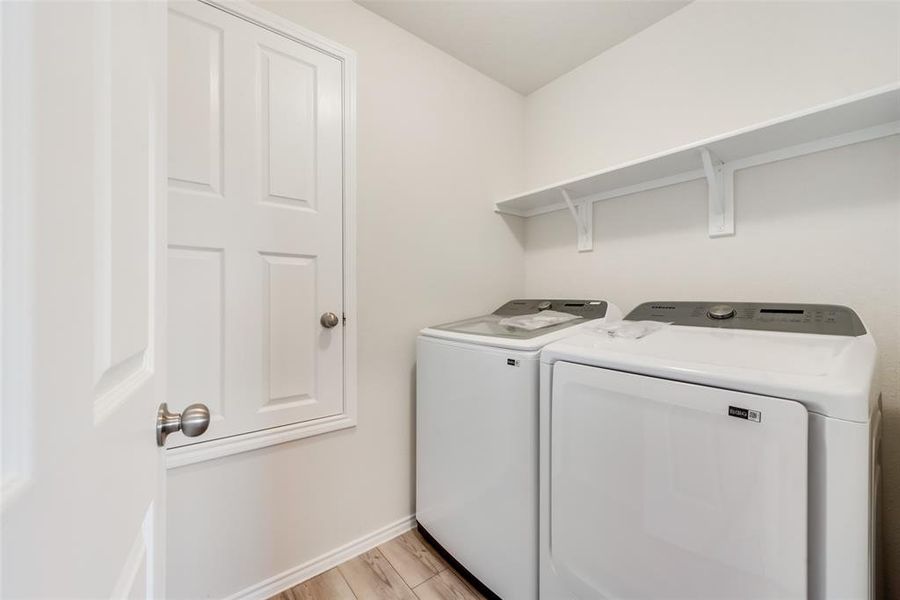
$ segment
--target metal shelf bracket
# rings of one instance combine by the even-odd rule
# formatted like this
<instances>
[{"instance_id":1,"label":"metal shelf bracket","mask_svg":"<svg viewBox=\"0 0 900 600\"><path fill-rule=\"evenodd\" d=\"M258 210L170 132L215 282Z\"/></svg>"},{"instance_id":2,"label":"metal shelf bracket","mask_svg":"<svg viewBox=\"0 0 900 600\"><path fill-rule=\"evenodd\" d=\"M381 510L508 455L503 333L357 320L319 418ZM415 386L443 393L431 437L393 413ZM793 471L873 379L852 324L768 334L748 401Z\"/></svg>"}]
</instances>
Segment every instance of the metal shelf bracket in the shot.
<instances>
[{"instance_id":1,"label":"metal shelf bracket","mask_svg":"<svg viewBox=\"0 0 900 600\"><path fill-rule=\"evenodd\" d=\"M704 173L708 184L708 210L709 214L708 229L710 237L720 237L734 235L734 169L728 164L721 161L706 148L701 148L701 155Z\"/></svg>"},{"instance_id":2,"label":"metal shelf bracket","mask_svg":"<svg viewBox=\"0 0 900 600\"><path fill-rule=\"evenodd\" d=\"M561 188L561 193L566 204L575 222L577 234L577 249L581 252L588 252L593 250L593 202L590 200L579 201L576 205L571 198L567 190Z\"/></svg>"}]
</instances>

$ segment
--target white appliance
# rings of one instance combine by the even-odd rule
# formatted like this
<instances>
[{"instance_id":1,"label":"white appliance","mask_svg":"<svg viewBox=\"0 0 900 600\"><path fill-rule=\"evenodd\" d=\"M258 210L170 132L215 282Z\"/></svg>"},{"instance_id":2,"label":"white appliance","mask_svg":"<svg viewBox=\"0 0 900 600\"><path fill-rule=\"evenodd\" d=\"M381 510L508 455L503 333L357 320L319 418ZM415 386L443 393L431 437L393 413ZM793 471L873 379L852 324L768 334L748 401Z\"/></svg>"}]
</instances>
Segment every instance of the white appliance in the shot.
<instances>
[{"instance_id":1,"label":"white appliance","mask_svg":"<svg viewBox=\"0 0 900 600\"><path fill-rule=\"evenodd\" d=\"M547 346L542 353L540 559L541 599L658 598L863 599L873 597L876 505L879 485L880 400L875 379L876 345L857 315L847 307L822 305L679 302L657 302L640 305L625 319L672 323L644 337L629 339L601 331L582 333Z\"/></svg>"},{"instance_id":2,"label":"white appliance","mask_svg":"<svg viewBox=\"0 0 900 600\"><path fill-rule=\"evenodd\" d=\"M422 330L417 342L416 516L422 532L479 583L483 593L511 600L537 599L537 542L539 350L545 345L599 320L622 318L617 307L600 300L512 300L488 315ZM501 325L503 318L538 313L546 309L580 316L577 320L531 331Z\"/></svg>"}]
</instances>

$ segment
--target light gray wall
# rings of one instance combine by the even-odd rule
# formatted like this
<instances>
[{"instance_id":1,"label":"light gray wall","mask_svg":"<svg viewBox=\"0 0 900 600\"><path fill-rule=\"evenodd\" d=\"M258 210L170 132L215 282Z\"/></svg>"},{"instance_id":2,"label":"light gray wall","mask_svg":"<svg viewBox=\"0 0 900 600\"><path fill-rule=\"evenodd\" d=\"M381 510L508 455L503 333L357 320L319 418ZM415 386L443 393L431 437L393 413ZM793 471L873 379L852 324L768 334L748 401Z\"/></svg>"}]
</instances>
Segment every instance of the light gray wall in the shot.
<instances>
[{"instance_id":1,"label":"light gray wall","mask_svg":"<svg viewBox=\"0 0 900 600\"><path fill-rule=\"evenodd\" d=\"M811 1L737 2L697 0L528 96L526 110L527 145L525 189L531 189L776 118L900 80L900 2Z\"/></svg>"},{"instance_id":2,"label":"light gray wall","mask_svg":"<svg viewBox=\"0 0 900 600\"><path fill-rule=\"evenodd\" d=\"M359 400L358 428L172 470L168 479L168 596L174 598L223 597L309 561L413 513L414 437L413 425L414 343L417 330L427 325L484 312L521 293L525 276L520 222L505 222L488 208L494 199L513 193L522 178L524 98L360 7L350 2L276 2L262 6L355 50L358 55Z\"/></svg>"}]
</instances>

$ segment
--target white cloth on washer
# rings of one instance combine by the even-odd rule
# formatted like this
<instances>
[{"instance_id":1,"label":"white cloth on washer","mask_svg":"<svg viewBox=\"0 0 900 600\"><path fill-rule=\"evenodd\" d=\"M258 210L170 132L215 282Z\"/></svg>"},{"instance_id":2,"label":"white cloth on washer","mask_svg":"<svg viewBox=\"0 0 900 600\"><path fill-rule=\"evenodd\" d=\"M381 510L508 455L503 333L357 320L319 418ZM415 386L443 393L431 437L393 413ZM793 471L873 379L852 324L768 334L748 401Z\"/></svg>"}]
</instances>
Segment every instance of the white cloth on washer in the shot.
<instances>
[{"instance_id":1,"label":"white cloth on washer","mask_svg":"<svg viewBox=\"0 0 900 600\"><path fill-rule=\"evenodd\" d=\"M504 318L499 321L500 325L531 331L583 318L580 316L552 310L546 310L537 313Z\"/></svg>"},{"instance_id":2,"label":"white cloth on washer","mask_svg":"<svg viewBox=\"0 0 900 600\"><path fill-rule=\"evenodd\" d=\"M672 324L671 323L654 321L635 321L622 320L610 323L603 323L592 329L599 333L608 335L610 337L624 339L640 339Z\"/></svg>"}]
</instances>

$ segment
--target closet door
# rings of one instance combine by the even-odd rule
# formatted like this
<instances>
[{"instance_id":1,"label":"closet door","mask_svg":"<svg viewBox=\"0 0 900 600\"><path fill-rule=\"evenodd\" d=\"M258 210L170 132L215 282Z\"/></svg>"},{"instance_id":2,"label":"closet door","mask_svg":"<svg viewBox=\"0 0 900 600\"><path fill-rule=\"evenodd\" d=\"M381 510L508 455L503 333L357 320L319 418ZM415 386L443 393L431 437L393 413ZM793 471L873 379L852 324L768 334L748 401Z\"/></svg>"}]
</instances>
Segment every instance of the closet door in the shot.
<instances>
[{"instance_id":1,"label":"closet door","mask_svg":"<svg viewBox=\"0 0 900 600\"><path fill-rule=\"evenodd\" d=\"M168 249L169 405L175 411L195 402L207 403L214 417L204 441L339 415L343 411L342 168L342 63L339 59L199 1L170 3L169 17L168 186ZM326 328L319 319L328 312L338 315L336 326ZM196 443L192 440L173 439L174 445Z\"/></svg>"}]
</instances>

